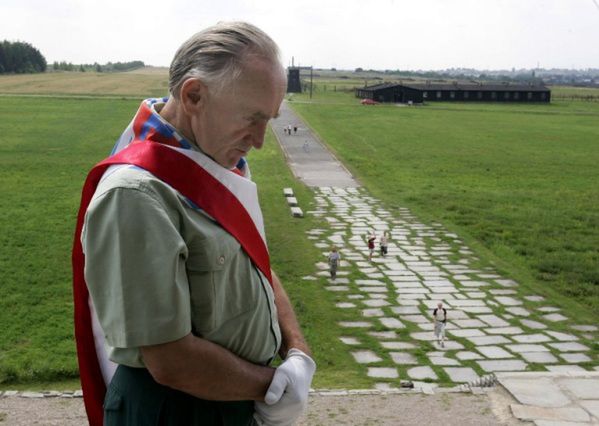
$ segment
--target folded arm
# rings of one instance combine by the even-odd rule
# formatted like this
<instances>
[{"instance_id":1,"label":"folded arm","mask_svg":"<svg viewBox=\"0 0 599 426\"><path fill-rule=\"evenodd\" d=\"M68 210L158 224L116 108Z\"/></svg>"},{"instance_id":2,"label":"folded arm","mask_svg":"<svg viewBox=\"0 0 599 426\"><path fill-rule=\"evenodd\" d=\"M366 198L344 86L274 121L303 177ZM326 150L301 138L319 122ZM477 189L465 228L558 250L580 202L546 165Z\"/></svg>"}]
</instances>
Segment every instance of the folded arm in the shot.
<instances>
[{"instance_id":1,"label":"folded arm","mask_svg":"<svg viewBox=\"0 0 599 426\"><path fill-rule=\"evenodd\" d=\"M141 350L145 365L158 383L187 393L203 399L220 401L247 400L263 401L274 374L274 368L257 365L244 360L223 347L201 338L189 334L181 339L164 344L142 347Z\"/></svg>"}]
</instances>

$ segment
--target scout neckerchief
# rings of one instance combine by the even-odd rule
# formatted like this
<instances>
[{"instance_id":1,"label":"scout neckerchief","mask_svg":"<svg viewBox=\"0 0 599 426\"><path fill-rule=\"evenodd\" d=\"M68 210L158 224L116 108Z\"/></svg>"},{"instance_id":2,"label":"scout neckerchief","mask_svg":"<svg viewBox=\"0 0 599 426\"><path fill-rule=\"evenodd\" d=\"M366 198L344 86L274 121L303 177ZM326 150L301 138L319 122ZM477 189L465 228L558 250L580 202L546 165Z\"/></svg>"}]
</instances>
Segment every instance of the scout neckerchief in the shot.
<instances>
[{"instance_id":1,"label":"scout neckerchief","mask_svg":"<svg viewBox=\"0 0 599 426\"><path fill-rule=\"evenodd\" d=\"M256 185L241 175L242 171L232 172L222 167L200 152L190 149L191 145L183 138L152 109L154 99L143 102L135 118L117 142L112 156L97 164L90 172L84 185L75 234L72 259L75 309L75 332L80 374L86 411L91 426L101 426L103 422L103 405L106 388L114 372L115 364L108 359L104 346L104 338L90 299L84 275L85 260L81 242L81 233L87 208L102 177L109 167L117 165L131 165L144 169L172 187L188 200L191 206L202 210L215 220L238 241L251 260L272 285L272 279L262 217L258 202Z\"/></svg>"}]
</instances>

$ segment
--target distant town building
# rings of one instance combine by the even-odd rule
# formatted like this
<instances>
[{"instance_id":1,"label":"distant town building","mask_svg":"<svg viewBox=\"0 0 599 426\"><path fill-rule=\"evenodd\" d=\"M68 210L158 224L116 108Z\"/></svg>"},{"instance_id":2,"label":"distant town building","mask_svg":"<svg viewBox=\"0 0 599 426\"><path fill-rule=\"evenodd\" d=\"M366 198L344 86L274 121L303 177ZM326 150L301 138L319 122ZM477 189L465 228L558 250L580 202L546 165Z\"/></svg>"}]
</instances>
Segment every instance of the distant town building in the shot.
<instances>
[{"instance_id":1,"label":"distant town building","mask_svg":"<svg viewBox=\"0 0 599 426\"><path fill-rule=\"evenodd\" d=\"M386 83L355 89L356 98L369 99L378 102L403 103L417 103L439 101L485 102L550 102L551 92L546 86L537 84L533 85L505 83L501 84L458 83L410 83L406 84Z\"/></svg>"}]
</instances>

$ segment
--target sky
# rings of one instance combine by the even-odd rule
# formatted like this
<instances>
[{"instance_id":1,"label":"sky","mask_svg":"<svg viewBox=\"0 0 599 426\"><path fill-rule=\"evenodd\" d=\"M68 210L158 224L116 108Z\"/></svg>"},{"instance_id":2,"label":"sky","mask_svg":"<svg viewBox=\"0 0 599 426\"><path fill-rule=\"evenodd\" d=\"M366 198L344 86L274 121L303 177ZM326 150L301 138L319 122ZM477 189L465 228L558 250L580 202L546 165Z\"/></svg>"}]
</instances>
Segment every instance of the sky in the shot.
<instances>
[{"instance_id":1,"label":"sky","mask_svg":"<svg viewBox=\"0 0 599 426\"><path fill-rule=\"evenodd\" d=\"M244 20L259 26L280 45L284 65L290 65L293 56L296 65L343 69L435 70L453 68L499 69L524 68L599 68L599 0L258 0L0 0L0 40L25 41L39 49L48 62L97 63L138 60L154 66L168 66L178 46L196 32L219 21Z\"/></svg>"}]
</instances>

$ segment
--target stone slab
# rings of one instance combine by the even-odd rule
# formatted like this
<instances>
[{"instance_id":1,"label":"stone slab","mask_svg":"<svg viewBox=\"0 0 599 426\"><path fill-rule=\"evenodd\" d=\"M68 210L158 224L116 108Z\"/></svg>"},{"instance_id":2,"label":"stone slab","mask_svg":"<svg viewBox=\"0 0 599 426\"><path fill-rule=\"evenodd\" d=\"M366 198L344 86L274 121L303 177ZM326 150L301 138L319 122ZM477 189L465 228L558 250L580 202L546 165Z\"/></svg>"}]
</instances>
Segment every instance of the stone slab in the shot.
<instances>
[{"instance_id":1,"label":"stone slab","mask_svg":"<svg viewBox=\"0 0 599 426\"><path fill-rule=\"evenodd\" d=\"M578 422L587 422L591 419L586 411L579 407L572 407L552 408L532 406L527 405L511 404L510 407L515 417L522 420L532 421L537 420L563 421Z\"/></svg>"},{"instance_id":2,"label":"stone slab","mask_svg":"<svg viewBox=\"0 0 599 426\"><path fill-rule=\"evenodd\" d=\"M468 367L445 367L444 370L453 382L460 383L470 382L474 381L478 379L478 375L476 373L472 368Z\"/></svg>"},{"instance_id":3,"label":"stone slab","mask_svg":"<svg viewBox=\"0 0 599 426\"><path fill-rule=\"evenodd\" d=\"M380 317L384 316L384 312L379 308L371 308L367 309L363 309L361 314L365 317Z\"/></svg>"},{"instance_id":4,"label":"stone slab","mask_svg":"<svg viewBox=\"0 0 599 426\"><path fill-rule=\"evenodd\" d=\"M568 319L568 318L561 314L557 313L550 313L552 314L544 315L542 318L549 321L554 322L564 321Z\"/></svg>"},{"instance_id":5,"label":"stone slab","mask_svg":"<svg viewBox=\"0 0 599 426\"><path fill-rule=\"evenodd\" d=\"M367 328L372 327L372 323L368 322L358 321L343 321L338 323L340 327L351 328Z\"/></svg>"},{"instance_id":6,"label":"stone slab","mask_svg":"<svg viewBox=\"0 0 599 426\"><path fill-rule=\"evenodd\" d=\"M360 343L360 342L357 338L353 337L340 337L339 339L344 343L348 345L359 345Z\"/></svg>"},{"instance_id":7,"label":"stone slab","mask_svg":"<svg viewBox=\"0 0 599 426\"><path fill-rule=\"evenodd\" d=\"M382 361L382 358L381 358L373 352L368 350L364 350L360 351L355 351L350 354L354 357L355 361L361 364L376 363Z\"/></svg>"},{"instance_id":8,"label":"stone slab","mask_svg":"<svg viewBox=\"0 0 599 426\"><path fill-rule=\"evenodd\" d=\"M462 328L476 328L487 327L487 324L486 324L481 321L477 319L463 319L461 320L452 320L452 321L457 327Z\"/></svg>"},{"instance_id":9,"label":"stone slab","mask_svg":"<svg viewBox=\"0 0 599 426\"><path fill-rule=\"evenodd\" d=\"M431 364L439 366L449 366L460 365L459 361L455 359L443 356L428 356L429 360L430 360Z\"/></svg>"},{"instance_id":10,"label":"stone slab","mask_svg":"<svg viewBox=\"0 0 599 426\"><path fill-rule=\"evenodd\" d=\"M580 331L584 331L587 332L598 331L599 329L599 327L592 325L574 325L570 328Z\"/></svg>"},{"instance_id":11,"label":"stone slab","mask_svg":"<svg viewBox=\"0 0 599 426\"><path fill-rule=\"evenodd\" d=\"M473 314L489 314L493 312L491 308L490 307L478 306L465 306L467 307L462 307L462 311Z\"/></svg>"},{"instance_id":12,"label":"stone slab","mask_svg":"<svg viewBox=\"0 0 599 426\"><path fill-rule=\"evenodd\" d=\"M417 367L414 367L407 370L408 376L412 379L419 380L423 380L428 379L437 380L438 378L435 372L428 366L421 366Z\"/></svg>"},{"instance_id":13,"label":"stone slab","mask_svg":"<svg viewBox=\"0 0 599 426\"><path fill-rule=\"evenodd\" d=\"M572 393L576 398L581 399L599 399L599 377L593 378L572 378L558 379L558 383Z\"/></svg>"},{"instance_id":14,"label":"stone slab","mask_svg":"<svg viewBox=\"0 0 599 426\"><path fill-rule=\"evenodd\" d=\"M505 308L506 311L516 316L522 316L526 317L530 315L529 311L521 307L515 306L511 306L513 307L509 307Z\"/></svg>"},{"instance_id":15,"label":"stone slab","mask_svg":"<svg viewBox=\"0 0 599 426\"><path fill-rule=\"evenodd\" d=\"M547 370L551 372L558 373L568 374L573 373L586 372L587 370L577 365L550 365L546 366Z\"/></svg>"},{"instance_id":16,"label":"stone slab","mask_svg":"<svg viewBox=\"0 0 599 426\"><path fill-rule=\"evenodd\" d=\"M498 346L483 346L476 348L479 352L487 358L494 359L500 359L513 358L513 355L502 348Z\"/></svg>"},{"instance_id":17,"label":"stone slab","mask_svg":"<svg viewBox=\"0 0 599 426\"><path fill-rule=\"evenodd\" d=\"M445 340L444 345L442 348L438 348L442 351L451 351L460 350L464 349L464 347L461 343L451 340Z\"/></svg>"},{"instance_id":18,"label":"stone slab","mask_svg":"<svg viewBox=\"0 0 599 426\"><path fill-rule=\"evenodd\" d=\"M500 285L504 287L514 287L518 286L518 283L516 281L509 279L496 279L495 282Z\"/></svg>"},{"instance_id":19,"label":"stone slab","mask_svg":"<svg viewBox=\"0 0 599 426\"><path fill-rule=\"evenodd\" d=\"M525 332L520 328L518 327L489 327L491 328L486 328L485 331L490 334L503 334L510 335L521 334Z\"/></svg>"},{"instance_id":20,"label":"stone slab","mask_svg":"<svg viewBox=\"0 0 599 426\"><path fill-rule=\"evenodd\" d=\"M368 332L369 335L378 339L396 339L397 335L395 331L380 331L378 332Z\"/></svg>"},{"instance_id":21,"label":"stone slab","mask_svg":"<svg viewBox=\"0 0 599 426\"><path fill-rule=\"evenodd\" d=\"M499 335L495 336L489 336L469 337L466 338L474 344L474 345L478 345L482 346L487 345L494 345L508 343L512 343L508 339L502 336Z\"/></svg>"},{"instance_id":22,"label":"stone slab","mask_svg":"<svg viewBox=\"0 0 599 426\"><path fill-rule=\"evenodd\" d=\"M561 342L575 341L579 340L577 336L571 334L554 331L547 331L546 333L548 334L557 340Z\"/></svg>"},{"instance_id":23,"label":"stone slab","mask_svg":"<svg viewBox=\"0 0 599 426\"><path fill-rule=\"evenodd\" d=\"M412 354L405 352L390 352L389 354L395 364L404 365L413 365L418 364L417 360L416 359Z\"/></svg>"},{"instance_id":24,"label":"stone slab","mask_svg":"<svg viewBox=\"0 0 599 426\"><path fill-rule=\"evenodd\" d=\"M562 343L549 343L550 346L562 352L588 351L589 349L588 347L580 343L576 342L564 342Z\"/></svg>"},{"instance_id":25,"label":"stone slab","mask_svg":"<svg viewBox=\"0 0 599 426\"><path fill-rule=\"evenodd\" d=\"M384 327L392 329L400 329L405 328L405 326L402 322L395 318L387 317L382 317L384 318L379 318L379 320Z\"/></svg>"},{"instance_id":26,"label":"stone slab","mask_svg":"<svg viewBox=\"0 0 599 426\"><path fill-rule=\"evenodd\" d=\"M542 345L536 344L515 344L511 345L506 345L506 348L513 352L517 353L530 352L549 352L548 348Z\"/></svg>"},{"instance_id":27,"label":"stone slab","mask_svg":"<svg viewBox=\"0 0 599 426\"><path fill-rule=\"evenodd\" d=\"M520 319L520 322L525 326L532 329L546 329L547 327L546 325L540 322L532 320L524 319Z\"/></svg>"},{"instance_id":28,"label":"stone slab","mask_svg":"<svg viewBox=\"0 0 599 426\"><path fill-rule=\"evenodd\" d=\"M548 342L553 340L546 335L542 334L538 333L540 334L536 334L518 335L512 336L513 339L520 343L537 343Z\"/></svg>"},{"instance_id":29,"label":"stone slab","mask_svg":"<svg viewBox=\"0 0 599 426\"><path fill-rule=\"evenodd\" d=\"M418 315L402 315L400 319L414 323L430 323L430 319L420 314Z\"/></svg>"},{"instance_id":30,"label":"stone slab","mask_svg":"<svg viewBox=\"0 0 599 426\"><path fill-rule=\"evenodd\" d=\"M420 309L416 306L396 306L391 308L391 311L396 314L401 315L410 315L421 314L421 313Z\"/></svg>"},{"instance_id":31,"label":"stone slab","mask_svg":"<svg viewBox=\"0 0 599 426\"><path fill-rule=\"evenodd\" d=\"M476 361L483 370L488 372L511 371L525 371L527 364L520 360L484 360L482 361Z\"/></svg>"},{"instance_id":32,"label":"stone slab","mask_svg":"<svg viewBox=\"0 0 599 426\"><path fill-rule=\"evenodd\" d=\"M435 336L430 332L412 332L414 333L410 333L410 337L413 339L421 341L432 341L436 340Z\"/></svg>"},{"instance_id":33,"label":"stone slab","mask_svg":"<svg viewBox=\"0 0 599 426\"><path fill-rule=\"evenodd\" d=\"M486 334L480 329L474 328L472 329L466 329L448 330L448 333L458 337L469 337L486 336Z\"/></svg>"},{"instance_id":34,"label":"stone slab","mask_svg":"<svg viewBox=\"0 0 599 426\"><path fill-rule=\"evenodd\" d=\"M542 306L544 307L540 307L536 309L541 312L548 313L559 312L560 310L561 309L553 306Z\"/></svg>"},{"instance_id":35,"label":"stone slab","mask_svg":"<svg viewBox=\"0 0 599 426\"><path fill-rule=\"evenodd\" d=\"M390 305L391 304L387 301L383 299L366 299L368 300L363 300L363 304L369 307L381 307Z\"/></svg>"},{"instance_id":36,"label":"stone slab","mask_svg":"<svg viewBox=\"0 0 599 426\"><path fill-rule=\"evenodd\" d=\"M593 416L599 419L599 395L597 395L595 400L593 400L579 401L579 404L585 409Z\"/></svg>"},{"instance_id":37,"label":"stone slab","mask_svg":"<svg viewBox=\"0 0 599 426\"><path fill-rule=\"evenodd\" d=\"M508 322L499 317L495 315L480 315L479 314L478 319L488 324L489 326L494 327L506 327L510 325Z\"/></svg>"},{"instance_id":38,"label":"stone slab","mask_svg":"<svg viewBox=\"0 0 599 426\"><path fill-rule=\"evenodd\" d=\"M399 376L398 372L396 368L376 367L370 367L368 369L367 376L375 378L388 378L392 379L394 378L398 378Z\"/></svg>"},{"instance_id":39,"label":"stone slab","mask_svg":"<svg viewBox=\"0 0 599 426\"><path fill-rule=\"evenodd\" d=\"M463 361L468 360L472 360L481 359L484 357L483 356L477 353L469 351L461 351L456 353L456 358Z\"/></svg>"},{"instance_id":40,"label":"stone slab","mask_svg":"<svg viewBox=\"0 0 599 426\"><path fill-rule=\"evenodd\" d=\"M557 363L558 359L549 352L521 352L520 356L530 363L546 364Z\"/></svg>"},{"instance_id":41,"label":"stone slab","mask_svg":"<svg viewBox=\"0 0 599 426\"><path fill-rule=\"evenodd\" d=\"M518 306L522 305L523 302L517 299L507 296L495 296L495 300L501 304L505 306Z\"/></svg>"},{"instance_id":42,"label":"stone slab","mask_svg":"<svg viewBox=\"0 0 599 426\"><path fill-rule=\"evenodd\" d=\"M345 309L349 308L353 308L357 306L353 303L349 302L340 302L335 305L339 308Z\"/></svg>"},{"instance_id":43,"label":"stone slab","mask_svg":"<svg viewBox=\"0 0 599 426\"><path fill-rule=\"evenodd\" d=\"M415 349L416 347L414 344L406 342L390 341L386 341L384 342L380 342L382 347L386 349L394 350Z\"/></svg>"},{"instance_id":44,"label":"stone slab","mask_svg":"<svg viewBox=\"0 0 599 426\"><path fill-rule=\"evenodd\" d=\"M569 363L579 363L590 362L591 358L586 355L582 353L578 353L574 352L576 353L561 353L560 356L564 360Z\"/></svg>"},{"instance_id":45,"label":"stone slab","mask_svg":"<svg viewBox=\"0 0 599 426\"><path fill-rule=\"evenodd\" d=\"M325 289L329 291L338 292L344 292L349 291L349 287L348 286L344 286L341 285L337 286L326 286Z\"/></svg>"}]
</instances>

